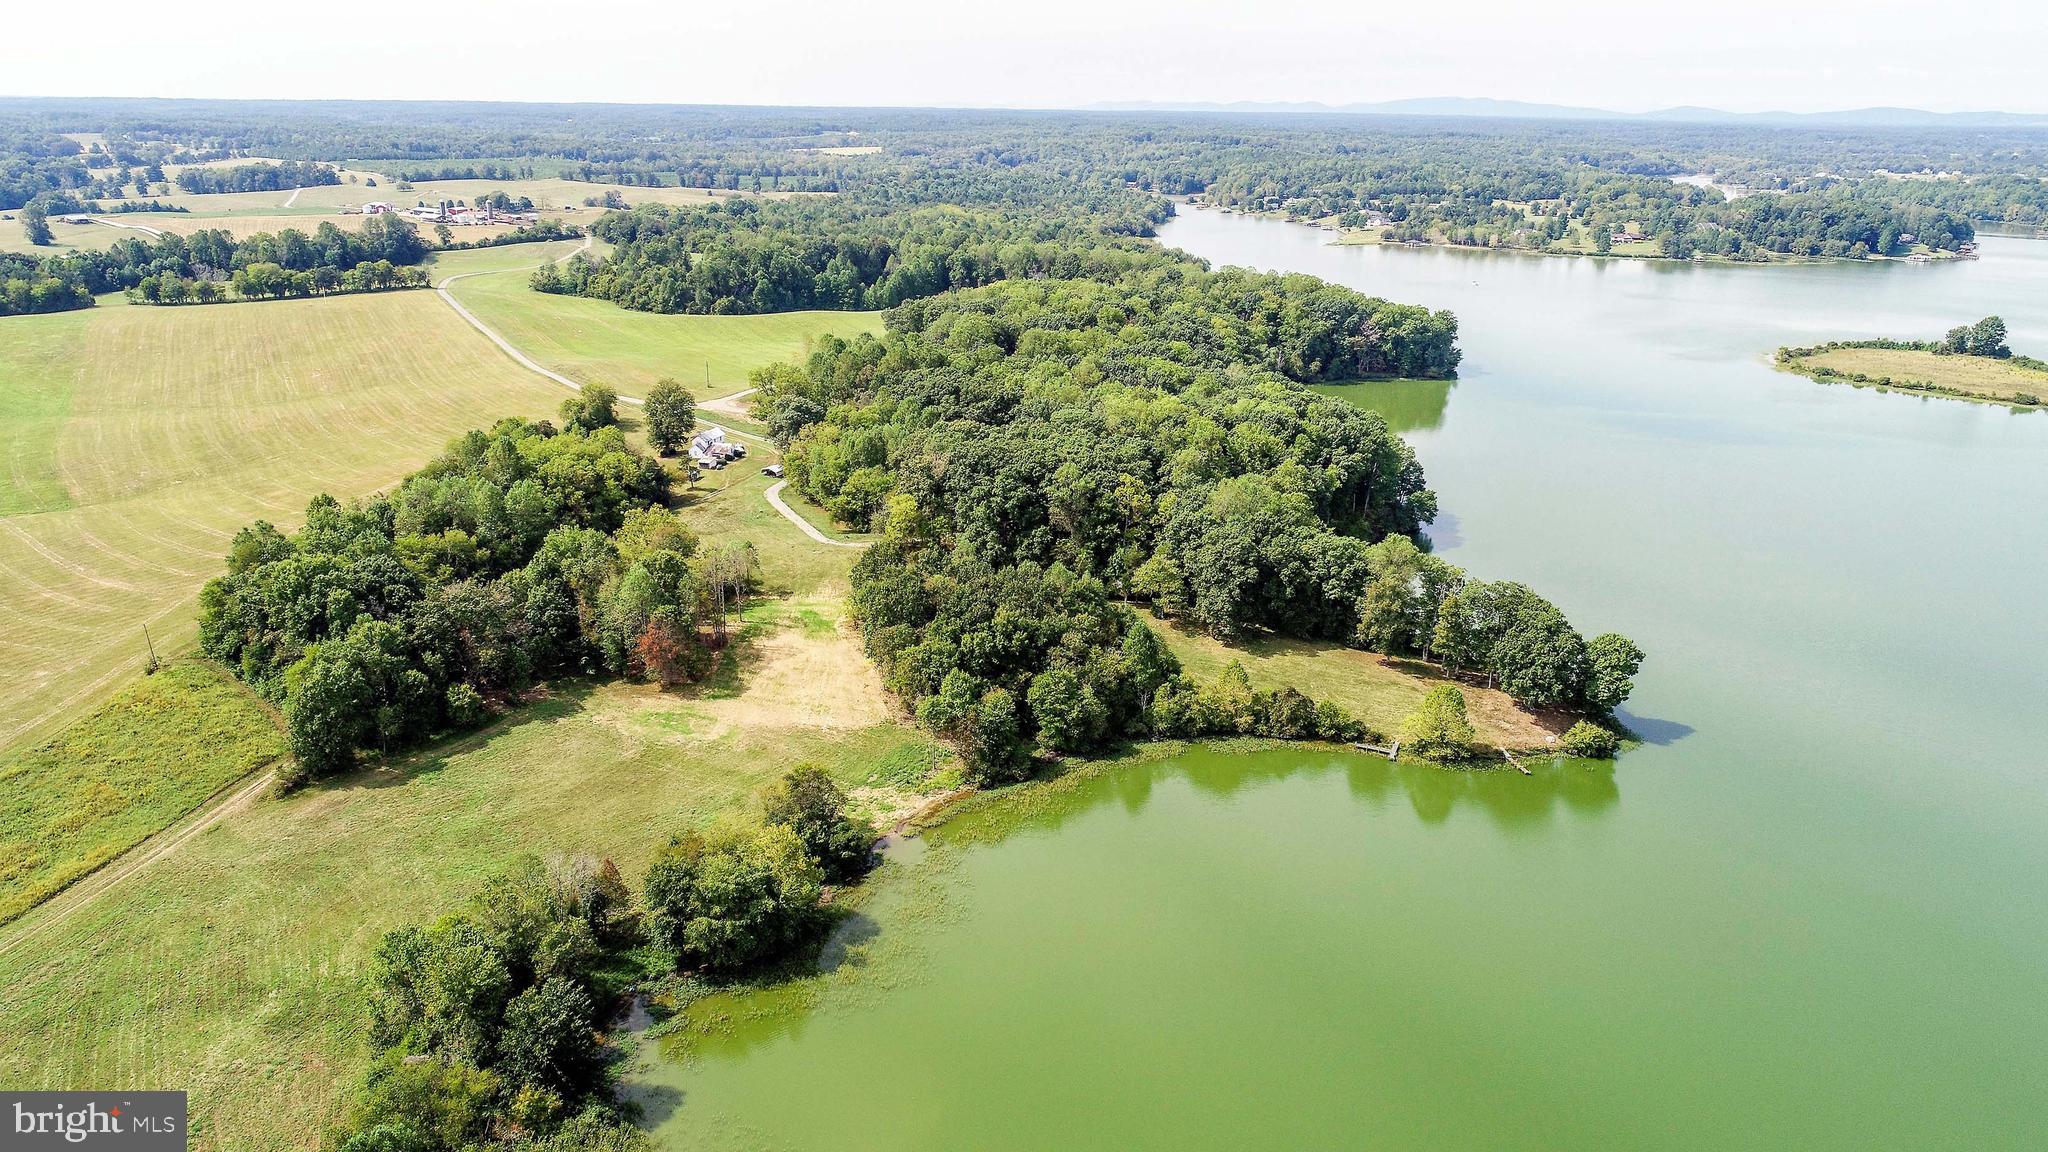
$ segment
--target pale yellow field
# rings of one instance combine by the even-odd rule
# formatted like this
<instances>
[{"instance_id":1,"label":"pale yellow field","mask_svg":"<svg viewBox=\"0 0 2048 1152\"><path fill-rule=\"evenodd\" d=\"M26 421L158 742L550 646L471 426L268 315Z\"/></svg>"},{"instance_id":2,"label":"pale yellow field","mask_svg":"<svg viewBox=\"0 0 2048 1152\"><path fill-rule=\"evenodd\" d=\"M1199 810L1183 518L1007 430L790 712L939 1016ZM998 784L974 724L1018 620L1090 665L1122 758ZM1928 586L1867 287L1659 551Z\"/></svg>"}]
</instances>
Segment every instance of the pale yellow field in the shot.
<instances>
[{"instance_id":1,"label":"pale yellow field","mask_svg":"<svg viewBox=\"0 0 2048 1152\"><path fill-rule=\"evenodd\" d=\"M2026 393L2040 399L2048 399L2048 374L1989 357L1937 354L1911 350L1863 348L1841 348L1803 358L1797 363L1809 367L1825 367L1846 375L1861 373L1874 379L1892 378L1894 387L1909 388L1924 384L1965 393L1973 397L2011 402L2017 393Z\"/></svg>"}]
</instances>

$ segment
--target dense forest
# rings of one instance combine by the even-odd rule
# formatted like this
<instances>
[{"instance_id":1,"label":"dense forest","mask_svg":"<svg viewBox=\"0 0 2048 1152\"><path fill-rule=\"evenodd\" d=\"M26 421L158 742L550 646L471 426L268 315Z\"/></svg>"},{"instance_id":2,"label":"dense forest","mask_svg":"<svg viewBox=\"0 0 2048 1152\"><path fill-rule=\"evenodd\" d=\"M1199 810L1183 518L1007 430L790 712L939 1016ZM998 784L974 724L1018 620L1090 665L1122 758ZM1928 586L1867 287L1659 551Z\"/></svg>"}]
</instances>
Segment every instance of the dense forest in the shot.
<instances>
[{"instance_id":1,"label":"dense forest","mask_svg":"<svg viewBox=\"0 0 2048 1152\"><path fill-rule=\"evenodd\" d=\"M853 598L868 650L922 721L953 739L980 778L1004 781L1029 770L1031 749L1082 753L1130 736L1248 733L1297 739L1356 731L1349 717L1298 692L1256 695L1242 679L1192 685L1129 601L1224 637L1281 633L1439 659L1451 669L1481 673L1528 703L1603 714L1624 699L1641 653L1620 636L1586 641L1552 605L1519 584L1480 585L1416 546L1436 507L1411 450L1375 415L1302 386L1381 372L1444 376L1457 366L1453 317L1370 298L1308 277L1207 271L1189 262L1162 262L1105 279L1016 280L909 302L891 312L883 337L822 342L805 363L762 371L757 411L786 449L791 484L845 521L883 534L854 569Z\"/></svg>"}]
</instances>

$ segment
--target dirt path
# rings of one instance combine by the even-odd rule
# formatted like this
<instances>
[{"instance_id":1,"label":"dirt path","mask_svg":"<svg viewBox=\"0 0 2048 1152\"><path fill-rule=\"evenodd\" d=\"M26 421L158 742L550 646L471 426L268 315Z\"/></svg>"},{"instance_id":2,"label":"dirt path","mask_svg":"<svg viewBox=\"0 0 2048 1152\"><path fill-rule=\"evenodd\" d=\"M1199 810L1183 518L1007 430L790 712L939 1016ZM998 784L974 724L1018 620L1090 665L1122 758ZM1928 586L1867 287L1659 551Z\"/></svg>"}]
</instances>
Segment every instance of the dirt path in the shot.
<instances>
[{"instance_id":1,"label":"dirt path","mask_svg":"<svg viewBox=\"0 0 2048 1152\"><path fill-rule=\"evenodd\" d=\"M765 496L769 504L816 542L836 547L863 549L869 545L865 542L837 540L827 536L788 506L781 498L781 492L788 481L780 479L766 490Z\"/></svg>"},{"instance_id":2,"label":"dirt path","mask_svg":"<svg viewBox=\"0 0 2048 1152\"><path fill-rule=\"evenodd\" d=\"M65 922L106 892L148 866L171 856L184 844L233 813L246 808L276 781L276 771L269 769L209 807L200 809L180 825L176 825L130 849L116 865L98 870L25 915L0 936L0 956Z\"/></svg>"},{"instance_id":3,"label":"dirt path","mask_svg":"<svg viewBox=\"0 0 2048 1152\"><path fill-rule=\"evenodd\" d=\"M534 361L485 324L456 299L448 290L448 286L459 280L481 275L490 275L509 270L498 270L491 272L472 272L446 277L435 284L435 289L441 298L462 318L520 365L573 391L581 392L583 385ZM574 256L588 250L593 242L587 236L577 248L548 262L554 262ZM639 406L644 403L640 398L618 396L620 403Z\"/></svg>"},{"instance_id":4,"label":"dirt path","mask_svg":"<svg viewBox=\"0 0 2048 1152\"><path fill-rule=\"evenodd\" d=\"M100 217L91 218L96 223L118 228L122 228L144 232L153 238L160 238L166 234L158 229L143 225L128 223Z\"/></svg>"},{"instance_id":5,"label":"dirt path","mask_svg":"<svg viewBox=\"0 0 2048 1152\"><path fill-rule=\"evenodd\" d=\"M583 385L534 361L474 315L448 291L448 286L459 280L474 276L498 274L499 270L492 272L473 272L446 277L434 285L441 299L469 324L520 365L573 391L581 392ZM780 493L786 481L778 481L765 492L766 499L775 510L814 541L833 547L865 548L867 543L836 540L826 535L783 502ZM724 408L712 407L718 403L735 401L756 390L749 389L698 406L721 414L742 415ZM759 438L728 430L729 437L758 446L766 446ZM558 261L587 251L592 243L587 236L579 247L554 259ZM638 407L645 404L642 398L619 395L618 402Z\"/></svg>"},{"instance_id":6,"label":"dirt path","mask_svg":"<svg viewBox=\"0 0 2048 1152\"><path fill-rule=\"evenodd\" d=\"M711 412L735 419L750 419L750 413L740 402L758 391L758 387L751 387L741 391L701 402L696 406L699 412Z\"/></svg>"},{"instance_id":7,"label":"dirt path","mask_svg":"<svg viewBox=\"0 0 2048 1152\"><path fill-rule=\"evenodd\" d=\"M289 208L293 206L303 187L294 188L287 200L283 202L282 207Z\"/></svg>"}]
</instances>

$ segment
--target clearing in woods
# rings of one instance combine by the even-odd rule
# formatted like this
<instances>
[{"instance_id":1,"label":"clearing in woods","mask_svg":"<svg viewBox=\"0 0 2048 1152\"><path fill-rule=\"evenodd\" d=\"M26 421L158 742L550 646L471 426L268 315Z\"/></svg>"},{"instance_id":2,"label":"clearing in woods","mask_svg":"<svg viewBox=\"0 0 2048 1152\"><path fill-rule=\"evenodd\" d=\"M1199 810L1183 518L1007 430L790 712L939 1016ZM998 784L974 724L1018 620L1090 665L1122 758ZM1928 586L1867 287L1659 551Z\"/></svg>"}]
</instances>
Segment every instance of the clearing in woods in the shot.
<instances>
[{"instance_id":1,"label":"clearing in woods","mask_svg":"<svg viewBox=\"0 0 2048 1152\"><path fill-rule=\"evenodd\" d=\"M1436 668L1411 660L1385 660L1370 652L1286 638L1264 638L1228 645L1201 632L1185 629L1154 617L1154 627L1182 663L1186 672L1200 683L1209 683L1232 659L1244 664L1254 689L1266 690L1290 685L1317 699L1333 701L1381 733L1392 734L1432 686L1444 680ZM1574 717L1530 712L1500 691L1460 682L1472 723L1481 742L1517 749L1547 747L1551 737L1567 728Z\"/></svg>"},{"instance_id":2,"label":"clearing in woods","mask_svg":"<svg viewBox=\"0 0 2048 1152\"><path fill-rule=\"evenodd\" d=\"M491 328L535 360L582 383L607 383L625 395L640 396L659 378L672 375L701 401L748 388L747 374L766 363L801 359L809 342L826 333L846 338L882 329L882 312L819 311L733 316L667 315L632 311L603 300L534 292L523 271L568 250L557 246L520 246L520 257L510 256L501 248L438 255L431 269L437 282L449 274L468 276L449 285L449 291ZM510 269L494 275L466 275L494 268Z\"/></svg>"},{"instance_id":3,"label":"clearing in woods","mask_svg":"<svg viewBox=\"0 0 2048 1152\"><path fill-rule=\"evenodd\" d=\"M144 625L165 657L191 645L198 588L218 572L231 534L259 517L291 529L315 493L357 498L388 486L433 456L455 434L504 415L551 416L563 392L512 363L428 292L401 292L310 300L173 308L130 307L112 301L90 311L0 319L0 404L27 417L0 423L0 749L46 734L90 710L145 663Z\"/></svg>"},{"instance_id":4,"label":"clearing in woods","mask_svg":"<svg viewBox=\"0 0 2048 1152\"><path fill-rule=\"evenodd\" d=\"M403 759L240 810L49 927L32 944L0 953L0 1034L22 1039L0 1051L0 1082L27 1088L96 1083L173 1083L190 1090L196 1152L300 1148L334 1116L366 1059L364 965L383 931L454 908L484 880L521 854L592 851L611 856L636 888L653 851L672 834L747 801L762 784L797 763L815 761L859 795L896 796L949 759L944 749L894 714L843 613L847 571L857 553L813 545L765 504L758 475L717 494L694 494L683 513L704 539L749 539L760 552L768 593L748 604L735 653L706 684L666 692L638 684L562 684L483 731L438 744ZM45 909L19 922L33 931Z\"/></svg>"}]
</instances>

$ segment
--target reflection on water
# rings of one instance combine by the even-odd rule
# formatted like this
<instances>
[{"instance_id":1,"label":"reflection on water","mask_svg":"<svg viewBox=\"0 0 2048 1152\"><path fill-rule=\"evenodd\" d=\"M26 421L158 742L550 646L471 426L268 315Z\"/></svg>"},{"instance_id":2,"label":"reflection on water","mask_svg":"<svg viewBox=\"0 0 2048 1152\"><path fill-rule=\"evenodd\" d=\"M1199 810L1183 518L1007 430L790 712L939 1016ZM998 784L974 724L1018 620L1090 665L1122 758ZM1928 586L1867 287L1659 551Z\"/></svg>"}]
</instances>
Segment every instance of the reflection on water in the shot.
<instances>
[{"instance_id":1,"label":"reflection on water","mask_svg":"<svg viewBox=\"0 0 2048 1152\"><path fill-rule=\"evenodd\" d=\"M1161 781L1182 781L1198 796L1228 804L1249 791L1342 774L1351 797L1378 813L1393 799L1401 797L1424 824L1442 824L1461 805L1484 815L1501 831L1516 832L1539 828L1565 812L1575 817L1596 816L1615 806L1620 796L1613 763L1554 757L1521 757L1525 772L1489 763L1475 768L1448 769L1410 758L1393 763L1378 755L1313 747L1290 747L1249 753L1226 746L1196 749L1160 763L1140 763L1028 787L1001 805L951 821L927 834L930 843L954 847L992 844L1019 833L1057 831L1102 806L1115 804L1128 816L1142 816Z\"/></svg>"},{"instance_id":2,"label":"reflection on water","mask_svg":"<svg viewBox=\"0 0 2048 1152\"><path fill-rule=\"evenodd\" d=\"M1392 380L1312 386L1313 391L1340 398L1381 415L1391 430L1398 433L1432 430L1442 426L1446 409L1455 380Z\"/></svg>"},{"instance_id":3,"label":"reflection on water","mask_svg":"<svg viewBox=\"0 0 2048 1152\"><path fill-rule=\"evenodd\" d=\"M2035 701L2048 696L2048 615L2028 592L2048 565L2048 522L2036 507L2048 422L1966 404L1823 388L1772 370L1771 348L1843 337L1929 334L1997 312L2022 350L2048 349L2048 244L1988 237L1981 262L1743 269L1328 247L1326 232L1193 212L1161 231L1211 261L1313 272L1379 296L1456 310L1466 354L1459 383L1432 392L1358 386L1409 432L1445 512L1430 533L1440 552L1479 577L1528 581L1589 629L1627 632L1651 653L1625 721L1646 742L1614 768L1532 763L1532 772L1451 773L1311 748L1247 754L1211 749L1049 784L947 826L860 907L873 922L833 972L799 985L710 1004L695 1055L650 1061L633 1079L683 1103L653 1129L661 1146L869 1149L1402 1149L2022 1147L2047 1126L2048 912L2048 794Z\"/></svg>"},{"instance_id":4,"label":"reflection on water","mask_svg":"<svg viewBox=\"0 0 2048 1152\"><path fill-rule=\"evenodd\" d=\"M975 891L975 878L1010 875L1018 865L1009 857L1109 812L1147 828L1145 837L1132 837L1128 828L1107 830L1106 847L1143 855L1147 839L1162 838L1185 847L1200 841L1202 827L1219 818L1257 826L1282 848L1308 812L1332 815L1327 799L1348 796L1353 813L1344 820L1361 834L1406 810L1417 828L1445 828L1461 809L1483 817L1497 832L1526 835L1564 818L1596 818L1618 804L1619 792L1612 764L1555 758L1527 760L1528 775L1505 767L1458 770L1323 747L1259 745L1256 751L1226 745L1194 748L1172 758L1082 769L1067 777L1020 787L1002 802L956 819L892 850L890 862L861 895L869 899L840 918L821 948L817 975L707 996L686 1009L684 1025L642 1052L653 1063L628 1080L628 1096L647 1107L649 1125L658 1127L685 1097L681 1071L705 1061L734 1062L783 1043L801 1043L823 1009L838 1014L887 1011L888 992L916 983L955 946L939 937L959 923L959 912L990 897ZM1010 909L1005 916L1057 915L1063 909Z\"/></svg>"},{"instance_id":5,"label":"reflection on water","mask_svg":"<svg viewBox=\"0 0 2048 1152\"><path fill-rule=\"evenodd\" d=\"M1668 746L1693 734L1695 730L1690 726L1680 722L1640 715L1630 711L1625 706L1617 710L1616 714L1625 730L1639 740L1647 744L1657 746Z\"/></svg>"}]
</instances>

